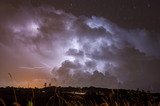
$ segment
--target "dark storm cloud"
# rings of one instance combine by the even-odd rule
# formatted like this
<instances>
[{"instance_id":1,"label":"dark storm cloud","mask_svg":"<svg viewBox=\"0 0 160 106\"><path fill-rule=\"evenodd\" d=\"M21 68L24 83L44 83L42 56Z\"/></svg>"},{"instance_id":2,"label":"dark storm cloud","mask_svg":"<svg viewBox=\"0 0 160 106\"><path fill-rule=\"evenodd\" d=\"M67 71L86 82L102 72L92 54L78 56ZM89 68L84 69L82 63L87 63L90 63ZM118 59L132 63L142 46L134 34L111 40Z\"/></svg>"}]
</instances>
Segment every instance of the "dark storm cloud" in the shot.
<instances>
[{"instance_id":1,"label":"dark storm cloud","mask_svg":"<svg viewBox=\"0 0 160 106\"><path fill-rule=\"evenodd\" d=\"M113 75L115 77L117 82L111 83L114 85L126 88L135 88L133 89L139 88L143 89L150 90L154 88L155 91L159 91L159 87L158 89L159 83L158 84L159 77L153 74L156 72L158 75L160 74L159 69L159 48L160 50L159 42L158 38L152 37L152 33L150 33L144 30L126 30L113 25L112 22L110 26L110 24L106 19L106 22L103 18L93 17L82 21L82 24L86 24L86 25L88 29L86 31L86 27L82 27L82 25L78 26L77 32L81 32L82 31L84 33L77 33L78 43L80 46L79 51L84 51L84 56L87 60L82 59L84 60L79 59L78 50L73 49L68 51L70 55L77 59L80 63L78 64L82 64L80 69L86 70L93 73L93 74L90 75L89 79L84 79L88 82L90 82L91 83L87 85L93 84L94 85L90 79L91 76L95 74L96 71L95 72L96 68L99 72L97 78L101 77L101 80L97 80L94 82L95 84L101 82L100 86L104 86L107 87L107 84L105 85L101 83L108 82L103 78L104 73L109 72L107 80L111 80ZM74 73L80 70L77 70L70 67L65 71L64 72L70 73L74 70ZM97 31L100 27L101 28L105 29L105 34L100 33L102 32ZM66 79L68 79L73 77L77 74L69 74L69 78ZM64 69L65 70L64 65L59 69L57 71L63 70ZM89 19L92 24L83 23L88 21L88 19ZM72 78L71 82L67 82L68 80L64 82L69 84L71 83L73 79ZM98 32L96 33L92 33L91 29L92 30ZM149 83L146 84L142 83L145 81ZM102 24L103 22L106 23L108 22L108 24ZM151 61L154 61L154 63L150 64ZM91 69L91 71L89 67L93 67ZM118 83L122 83L119 86ZM108 87L111 87L109 84ZM77 22L81 23L80 21ZM152 71L154 70L155 72ZM84 71L79 71L82 72Z\"/></svg>"},{"instance_id":2,"label":"dark storm cloud","mask_svg":"<svg viewBox=\"0 0 160 106\"><path fill-rule=\"evenodd\" d=\"M1 31L0 40L0 55L1 59L0 62L1 70L0 72L2 76L10 72L18 74L16 70L18 69L20 72L19 76L23 74L20 69L29 70L28 73L36 72L38 76L37 67L40 67L39 75L43 79L48 79L51 70L52 74L53 82L63 86L89 86L108 87L112 88L119 87L137 89L137 88L149 90L159 91L160 82L159 84L160 66L160 38L153 33L146 30L136 29L128 30L120 27L108 20L102 17L98 17L94 16L90 17L82 16L77 17L72 14L67 13L61 10L57 10L49 5L34 6L29 3L27 4L20 4L24 6L15 6L10 2L4 2L0 9L2 15L0 15L0 33ZM45 77L42 77L43 73L47 73ZM9 68L6 66L12 66ZM28 74L29 77L32 74Z\"/></svg>"},{"instance_id":3,"label":"dark storm cloud","mask_svg":"<svg viewBox=\"0 0 160 106\"><path fill-rule=\"evenodd\" d=\"M84 52L76 49L70 49L65 53L68 55L78 57L83 57L84 56Z\"/></svg>"},{"instance_id":4,"label":"dark storm cloud","mask_svg":"<svg viewBox=\"0 0 160 106\"><path fill-rule=\"evenodd\" d=\"M131 32L132 36L128 37L128 39L134 46L135 44L135 47L141 51L146 53L148 55L153 56L157 56L155 57L160 58L160 53L159 55L160 51L160 41L159 36L156 35L156 34L148 32L149 31L143 30L136 30L135 32Z\"/></svg>"},{"instance_id":5,"label":"dark storm cloud","mask_svg":"<svg viewBox=\"0 0 160 106\"><path fill-rule=\"evenodd\" d=\"M84 69L87 67L89 67L88 65L90 64L83 65L76 61L77 62L66 61L62 63L62 66L55 71L54 69L53 73L54 75L58 75L59 77L58 79L57 77L57 82L59 85L68 86L68 85L73 86L84 86L82 87L88 86L105 87L113 88L117 86L117 80L113 75L112 77L109 73L105 72L105 74L104 74L100 72L95 70L92 74L86 71L85 73ZM94 65L93 67L95 67Z\"/></svg>"},{"instance_id":6,"label":"dark storm cloud","mask_svg":"<svg viewBox=\"0 0 160 106\"><path fill-rule=\"evenodd\" d=\"M92 60L93 61L90 60L88 61L86 61L85 64L88 68L95 68L97 66L96 62Z\"/></svg>"}]
</instances>

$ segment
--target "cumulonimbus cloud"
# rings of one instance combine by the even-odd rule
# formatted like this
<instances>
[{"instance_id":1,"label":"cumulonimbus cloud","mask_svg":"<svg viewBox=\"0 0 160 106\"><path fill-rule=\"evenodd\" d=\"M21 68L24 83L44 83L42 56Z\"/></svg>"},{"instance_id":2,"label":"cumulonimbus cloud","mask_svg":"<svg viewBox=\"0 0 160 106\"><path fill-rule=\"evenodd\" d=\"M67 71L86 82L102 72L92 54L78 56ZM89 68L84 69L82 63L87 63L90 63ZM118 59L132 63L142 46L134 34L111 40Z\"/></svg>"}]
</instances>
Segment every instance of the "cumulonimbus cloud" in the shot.
<instances>
[{"instance_id":1,"label":"cumulonimbus cloud","mask_svg":"<svg viewBox=\"0 0 160 106\"><path fill-rule=\"evenodd\" d=\"M1 64L2 67L10 61L9 66L16 61L20 61L13 66L16 71L16 67L45 67L47 68L42 70L51 70L44 72L50 73L55 80L53 82L63 86L89 86L108 87L113 88L117 87L137 89L138 88L149 90L160 91L159 87L160 85L159 81L160 57L160 40L158 36L153 36L153 33L142 29L136 29L130 30L124 29L120 27L106 19L102 17L98 17L94 16L90 17L82 16L77 17L72 14L67 13L61 10L57 10L52 7L48 5L35 7L30 8L30 5L26 5L23 7L9 7L9 5L5 5L2 7L0 7L0 11L3 13L0 18L2 23L0 25L1 36L0 37L0 48L1 52L0 56L2 57ZM6 51L12 58L13 56L14 60L10 60L7 56ZM10 68L6 68L8 72L16 72ZM11 13L12 18L8 18L8 13ZM5 73L2 69L0 73ZM7 58L2 58L5 56ZM33 72L36 70L32 70Z\"/></svg>"}]
</instances>

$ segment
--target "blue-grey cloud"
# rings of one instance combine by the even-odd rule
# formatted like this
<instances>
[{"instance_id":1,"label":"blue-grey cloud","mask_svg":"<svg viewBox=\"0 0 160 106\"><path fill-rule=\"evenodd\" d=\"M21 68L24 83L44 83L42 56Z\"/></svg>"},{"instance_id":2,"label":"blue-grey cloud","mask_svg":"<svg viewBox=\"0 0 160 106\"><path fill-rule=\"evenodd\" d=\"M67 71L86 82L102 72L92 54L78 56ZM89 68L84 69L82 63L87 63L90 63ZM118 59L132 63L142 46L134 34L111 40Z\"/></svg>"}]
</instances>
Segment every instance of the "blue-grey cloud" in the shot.
<instances>
[{"instance_id":1,"label":"blue-grey cloud","mask_svg":"<svg viewBox=\"0 0 160 106\"><path fill-rule=\"evenodd\" d=\"M39 73L39 77L44 74L41 72L47 73L45 79L55 79L53 82L63 86L89 86L108 87L112 88L119 87L136 89L139 88L149 90L159 91L160 82L159 84L160 55L160 39L157 34L139 28L130 30L124 29L120 27L108 20L102 17L98 17L94 16L90 17L82 16L77 17L70 13L66 13L65 11L56 9L48 4L35 7L29 3L27 4L21 4L21 6L13 6L11 2L3 2L0 8L1 15L0 16L0 55L1 59L0 62L1 70L0 72L2 76L10 72L18 74L17 67L21 76L22 69L18 67L27 67L34 70L30 70L28 73L37 72L35 67L43 67ZM2 80L8 78L0 78ZM147 84L142 83L147 81Z\"/></svg>"}]
</instances>

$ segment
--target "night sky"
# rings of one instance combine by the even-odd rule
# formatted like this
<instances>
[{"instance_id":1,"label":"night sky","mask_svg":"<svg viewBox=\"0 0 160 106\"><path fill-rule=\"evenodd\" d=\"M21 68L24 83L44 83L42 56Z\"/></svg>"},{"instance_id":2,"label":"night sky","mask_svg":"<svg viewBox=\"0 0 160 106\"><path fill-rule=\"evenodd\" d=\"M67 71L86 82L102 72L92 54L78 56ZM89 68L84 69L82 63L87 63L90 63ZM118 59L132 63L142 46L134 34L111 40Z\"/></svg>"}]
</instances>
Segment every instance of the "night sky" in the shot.
<instances>
[{"instance_id":1,"label":"night sky","mask_svg":"<svg viewBox=\"0 0 160 106\"><path fill-rule=\"evenodd\" d=\"M110 88L140 89L149 90L153 92L160 92L160 29L160 12L159 14L160 6L160 0L62 0L2 0L0 3L0 86L34 87L43 87L45 82L50 83L55 86L63 86L86 87L90 86Z\"/></svg>"}]
</instances>

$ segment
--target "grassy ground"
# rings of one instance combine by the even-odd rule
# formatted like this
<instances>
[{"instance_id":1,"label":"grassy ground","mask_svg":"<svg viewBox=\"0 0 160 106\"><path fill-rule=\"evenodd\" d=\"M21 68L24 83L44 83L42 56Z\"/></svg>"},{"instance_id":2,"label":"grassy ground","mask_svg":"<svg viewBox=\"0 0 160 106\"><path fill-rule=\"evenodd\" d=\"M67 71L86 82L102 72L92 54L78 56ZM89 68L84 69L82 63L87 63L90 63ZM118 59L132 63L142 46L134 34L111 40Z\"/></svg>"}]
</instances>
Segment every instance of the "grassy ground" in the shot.
<instances>
[{"instance_id":1,"label":"grassy ground","mask_svg":"<svg viewBox=\"0 0 160 106\"><path fill-rule=\"evenodd\" d=\"M118 89L114 89L96 88L92 87L86 88L88 87L83 88L65 87L48 87L40 89L36 88L35 89L29 88L18 88L9 87L5 88L0 88L0 106L160 106L160 94L158 93L152 93L141 91Z\"/></svg>"}]
</instances>

